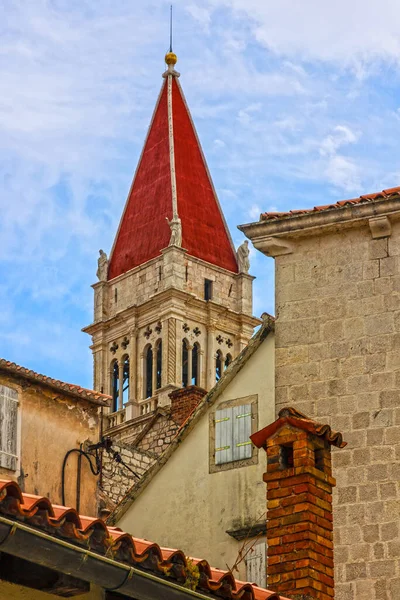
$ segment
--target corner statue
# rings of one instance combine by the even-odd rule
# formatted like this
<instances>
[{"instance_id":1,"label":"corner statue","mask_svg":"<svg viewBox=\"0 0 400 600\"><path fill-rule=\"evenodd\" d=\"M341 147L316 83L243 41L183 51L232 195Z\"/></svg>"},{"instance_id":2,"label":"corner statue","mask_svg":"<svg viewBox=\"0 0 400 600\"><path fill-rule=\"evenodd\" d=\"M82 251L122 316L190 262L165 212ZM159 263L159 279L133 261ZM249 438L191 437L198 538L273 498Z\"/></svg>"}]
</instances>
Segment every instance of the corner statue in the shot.
<instances>
[{"instance_id":1,"label":"corner statue","mask_svg":"<svg viewBox=\"0 0 400 600\"><path fill-rule=\"evenodd\" d=\"M176 215L174 215L171 221L166 217L167 222L171 230L171 235L169 243L169 246L176 246L181 247L182 243L182 232L181 219Z\"/></svg>"},{"instance_id":2,"label":"corner statue","mask_svg":"<svg viewBox=\"0 0 400 600\"><path fill-rule=\"evenodd\" d=\"M98 268L96 274L100 282L101 281L106 281L107 279L108 267L108 260L107 255L101 248L99 251L98 266Z\"/></svg>"},{"instance_id":3,"label":"corner statue","mask_svg":"<svg viewBox=\"0 0 400 600\"><path fill-rule=\"evenodd\" d=\"M237 256L239 271L241 273L248 273L250 268L249 253L248 241L246 240L237 248Z\"/></svg>"}]
</instances>

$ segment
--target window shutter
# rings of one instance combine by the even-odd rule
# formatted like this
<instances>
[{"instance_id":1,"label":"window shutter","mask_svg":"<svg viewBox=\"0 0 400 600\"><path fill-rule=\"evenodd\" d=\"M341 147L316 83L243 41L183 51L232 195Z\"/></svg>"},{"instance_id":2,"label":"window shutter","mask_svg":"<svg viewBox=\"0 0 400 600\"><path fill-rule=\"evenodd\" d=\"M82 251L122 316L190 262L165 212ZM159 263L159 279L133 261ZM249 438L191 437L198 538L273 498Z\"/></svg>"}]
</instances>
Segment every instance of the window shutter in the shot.
<instances>
[{"instance_id":1,"label":"window shutter","mask_svg":"<svg viewBox=\"0 0 400 600\"><path fill-rule=\"evenodd\" d=\"M233 407L233 461L240 460L252 457L252 447L250 439L251 431L251 418L252 414L251 405L244 405Z\"/></svg>"},{"instance_id":2,"label":"window shutter","mask_svg":"<svg viewBox=\"0 0 400 600\"><path fill-rule=\"evenodd\" d=\"M18 393L14 390L5 386L0 385L0 466L12 470L17 470L17 422L18 400Z\"/></svg>"},{"instance_id":3,"label":"window shutter","mask_svg":"<svg viewBox=\"0 0 400 600\"><path fill-rule=\"evenodd\" d=\"M260 542L254 546L245 559L246 565L246 578L250 583L254 583L264 589L266 585L266 542Z\"/></svg>"},{"instance_id":4,"label":"window shutter","mask_svg":"<svg viewBox=\"0 0 400 600\"><path fill-rule=\"evenodd\" d=\"M233 451L232 447L233 439L233 427L232 423L233 421L232 416L233 408L227 408L225 409L217 410L215 416L215 465L231 462L233 459Z\"/></svg>"}]
</instances>

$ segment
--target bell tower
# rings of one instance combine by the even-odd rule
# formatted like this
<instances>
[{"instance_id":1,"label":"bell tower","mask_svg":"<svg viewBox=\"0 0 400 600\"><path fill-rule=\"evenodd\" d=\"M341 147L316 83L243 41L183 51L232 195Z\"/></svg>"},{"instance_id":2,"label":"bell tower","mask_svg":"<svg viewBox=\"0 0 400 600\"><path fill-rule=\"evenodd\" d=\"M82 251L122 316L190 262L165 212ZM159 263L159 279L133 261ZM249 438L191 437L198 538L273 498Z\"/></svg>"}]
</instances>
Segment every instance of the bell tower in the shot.
<instances>
[{"instance_id":1,"label":"bell tower","mask_svg":"<svg viewBox=\"0 0 400 600\"><path fill-rule=\"evenodd\" d=\"M174 69L178 58L170 51L165 58L167 68L163 75L163 82L109 259L101 250L97 275L99 280L94 286L94 322L83 330L91 335L94 366L94 389L110 393L113 397L110 427L131 420L153 411L156 407L170 404L169 393L177 388L195 385L209 390L249 340L255 327L260 321L252 316L252 276L248 274L249 267L247 241L235 251L178 78L180 74Z\"/></svg>"}]
</instances>

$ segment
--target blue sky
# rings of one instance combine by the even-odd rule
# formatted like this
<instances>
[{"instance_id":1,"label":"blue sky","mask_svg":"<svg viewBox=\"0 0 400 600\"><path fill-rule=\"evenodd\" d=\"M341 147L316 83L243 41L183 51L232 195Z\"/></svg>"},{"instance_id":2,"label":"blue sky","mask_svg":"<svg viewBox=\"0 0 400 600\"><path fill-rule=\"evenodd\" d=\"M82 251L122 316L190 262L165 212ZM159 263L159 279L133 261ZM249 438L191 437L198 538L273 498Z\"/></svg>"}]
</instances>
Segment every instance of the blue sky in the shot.
<instances>
[{"instance_id":1,"label":"blue sky","mask_svg":"<svg viewBox=\"0 0 400 600\"><path fill-rule=\"evenodd\" d=\"M164 54L168 47L169 1L103 0L0 0L0 355L42 373L91 387L92 367L88 337L79 330L92 321L92 293L99 247L109 252L160 86ZM240 244L243 238L235 225L256 220L261 211L309 207L399 185L400 93L400 6L397 0L336 0L335 4L316 0L175 0L174 5L174 47L179 59L177 69L207 158L208 164L235 243ZM265 310L273 312L273 261L253 250L251 272L256 275L254 311L257 316Z\"/></svg>"}]
</instances>

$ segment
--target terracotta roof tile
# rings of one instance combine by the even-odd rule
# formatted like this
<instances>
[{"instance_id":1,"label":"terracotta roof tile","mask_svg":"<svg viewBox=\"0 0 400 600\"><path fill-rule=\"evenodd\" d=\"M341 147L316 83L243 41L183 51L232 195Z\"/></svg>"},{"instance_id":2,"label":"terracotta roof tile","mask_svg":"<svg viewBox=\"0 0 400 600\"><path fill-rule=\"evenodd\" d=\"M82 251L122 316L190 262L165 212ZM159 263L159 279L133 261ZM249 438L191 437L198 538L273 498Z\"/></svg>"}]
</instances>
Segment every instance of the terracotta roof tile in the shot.
<instances>
[{"instance_id":1,"label":"terracotta roof tile","mask_svg":"<svg viewBox=\"0 0 400 600\"><path fill-rule=\"evenodd\" d=\"M66 539L71 543L88 548L93 552L103 555L111 553L114 560L152 571L161 578L167 577L175 580L177 584L184 585L185 568L189 559L196 564L200 572L200 577L197 590L215 595L219 597L223 596L227 600L239 600L244 597L248 600L289 600L272 591L260 588L256 585L235 579L232 573L211 567L206 560L187 558L181 550L160 547L158 544L134 537L114 527L108 527L102 520L80 515L73 509L52 504L48 498L23 493L16 482L7 480L0 480L0 514L23 522L27 525L42 530L55 537Z\"/></svg>"},{"instance_id":2,"label":"terracotta roof tile","mask_svg":"<svg viewBox=\"0 0 400 600\"><path fill-rule=\"evenodd\" d=\"M348 443L343 440L342 434L332 430L328 424L322 424L310 419L300 412L295 409L287 406L279 411L278 419L261 430L250 436L253 443L259 448L264 446L267 439L268 439L286 423L309 432L329 442L330 444L343 449Z\"/></svg>"},{"instance_id":3,"label":"terracotta roof tile","mask_svg":"<svg viewBox=\"0 0 400 600\"><path fill-rule=\"evenodd\" d=\"M301 210L293 210L285 212L268 212L260 214L260 220L270 220L286 218L299 215L343 208L349 206L373 202L378 200L387 199L400 195L400 187L393 187L380 192L363 195L357 198L339 201L334 203Z\"/></svg>"},{"instance_id":4,"label":"terracotta roof tile","mask_svg":"<svg viewBox=\"0 0 400 600\"><path fill-rule=\"evenodd\" d=\"M0 371L6 372L8 374L22 377L34 383L41 384L56 390L61 391L75 398L87 400L99 405L109 406L111 400L111 396L92 390L84 388L78 385L68 383L40 374L9 361L0 358Z\"/></svg>"}]
</instances>

